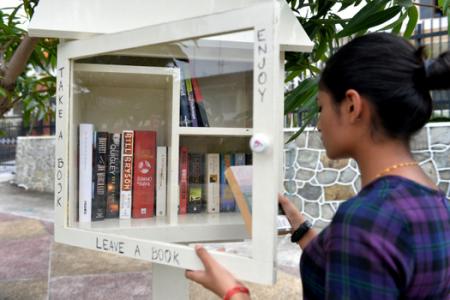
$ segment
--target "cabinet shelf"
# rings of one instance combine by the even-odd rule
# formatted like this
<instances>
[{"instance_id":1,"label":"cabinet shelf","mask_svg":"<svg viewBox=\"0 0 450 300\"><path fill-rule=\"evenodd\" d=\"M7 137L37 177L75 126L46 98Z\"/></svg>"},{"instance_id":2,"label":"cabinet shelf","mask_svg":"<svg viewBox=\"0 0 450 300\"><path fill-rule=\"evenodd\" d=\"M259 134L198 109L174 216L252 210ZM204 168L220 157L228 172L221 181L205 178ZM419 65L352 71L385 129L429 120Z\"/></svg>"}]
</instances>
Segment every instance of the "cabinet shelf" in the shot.
<instances>
[{"instance_id":1,"label":"cabinet shelf","mask_svg":"<svg viewBox=\"0 0 450 300\"><path fill-rule=\"evenodd\" d=\"M236 128L214 127L179 127L178 130L179 135L190 136L238 136L236 137L243 136L252 136L253 132L252 128Z\"/></svg>"}]
</instances>

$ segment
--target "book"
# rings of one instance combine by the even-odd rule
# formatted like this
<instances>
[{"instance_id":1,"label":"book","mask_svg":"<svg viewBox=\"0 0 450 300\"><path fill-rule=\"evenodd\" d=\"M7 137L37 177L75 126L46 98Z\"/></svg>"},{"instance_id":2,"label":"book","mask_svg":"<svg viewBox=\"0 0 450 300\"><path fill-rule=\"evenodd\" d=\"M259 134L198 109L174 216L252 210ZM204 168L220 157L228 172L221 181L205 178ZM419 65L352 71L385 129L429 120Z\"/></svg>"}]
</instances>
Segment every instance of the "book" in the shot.
<instances>
[{"instance_id":1,"label":"book","mask_svg":"<svg viewBox=\"0 0 450 300\"><path fill-rule=\"evenodd\" d=\"M131 217L132 198L133 176L133 158L134 136L134 132L131 130L124 130L122 133L122 145L121 170L120 193L120 200L119 217L122 219L130 219Z\"/></svg>"},{"instance_id":2,"label":"book","mask_svg":"<svg viewBox=\"0 0 450 300\"><path fill-rule=\"evenodd\" d=\"M235 201L232 193L229 187L226 182L225 170L234 164L234 159L233 154L229 153L224 154L220 154L220 212L231 212L235 211Z\"/></svg>"},{"instance_id":3,"label":"book","mask_svg":"<svg viewBox=\"0 0 450 300\"><path fill-rule=\"evenodd\" d=\"M243 166L230 166L225 172L226 178L243 218L246 230L251 237L252 233L252 193L253 169L251 165L245 165ZM291 231L290 223L285 215L277 215L276 220L276 226L279 234L285 234Z\"/></svg>"},{"instance_id":4,"label":"book","mask_svg":"<svg viewBox=\"0 0 450 300\"><path fill-rule=\"evenodd\" d=\"M220 212L220 184L219 180L220 174L220 157L219 153L206 153L205 172L205 189L206 205L208 213L216 213Z\"/></svg>"},{"instance_id":5,"label":"book","mask_svg":"<svg viewBox=\"0 0 450 300\"><path fill-rule=\"evenodd\" d=\"M209 123L204 102L203 96L197 79L193 76L191 79L192 88L193 88L196 107L196 114L199 122L199 126L205 127L209 127ZM190 74L193 74L192 70Z\"/></svg>"},{"instance_id":6,"label":"book","mask_svg":"<svg viewBox=\"0 0 450 300\"><path fill-rule=\"evenodd\" d=\"M188 153L189 174L188 180L189 182L189 186L188 209L188 213L197 213L201 212L202 208L204 188L204 158L203 154L195 153Z\"/></svg>"},{"instance_id":7,"label":"book","mask_svg":"<svg viewBox=\"0 0 450 300\"><path fill-rule=\"evenodd\" d=\"M120 190L120 168L121 146L121 133L109 133L108 154L108 159L107 182L106 211L106 218L115 218L119 217Z\"/></svg>"},{"instance_id":8,"label":"book","mask_svg":"<svg viewBox=\"0 0 450 300\"><path fill-rule=\"evenodd\" d=\"M107 166L108 132L94 132L95 137L94 152L95 156L94 165L94 194L92 202L92 220L95 221L102 220L105 218L106 210L106 180Z\"/></svg>"},{"instance_id":9,"label":"book","mask_svg":"<svg viewBox=\"0 0 450 300\"><path fill-rule=\"evenodd\" d=\"M179 183L180 195L179 210L179 214L186 214L187 212L188 190L188 167L189 169L188 160L188 148L184 146L182 146L181 148L180 146L179 165Z\"/></svg>"},{"instance_id":10,"label":"book","mask_svg":"<svg viewBox=\"0 0 450 300\"><path fill-rule=\"evenodd\" d=\"M191 117L189 111L189 106L188 97L186 89L186 84L184 78L183 72L180 72L180 126L183 127L188 127L192 126L192 122Z\"/></svg>"},{"instance_id":11,"label":"book","mask_svg":"<svg viewBox=\"0 0 450 300\"><path fill-rule=\"evenodd\" d=\"M192 123L192 127L197 127L199 126L198 121L196 110L195 100L194 93L192 86L191 77L189 69L189 66L183 66L181 69L184 75L184 81L186 86L186 90L189 107L189 111Z\"/></svg>"},{"instance_id":12,"label":"book","mask_svg":"<svg viewBox=\"0 0 450 300\"><path fill-rule=\"evenodd\" d=\"M166 216L167 187L167 147L163 146L157 146L156 171L156 216Z\"/></svg>"},{"instance_id":13,"label":"book","mask_svg":"<svg viewBox=\"0 0 450 300\"><path fill-rule=\"evenodd\" d=\"M79 204L79 217L78 215L79 222L91 222L91 209L93 193L93 154L94 132L94 125L92 124L83 123L79 125L79 167L78 171L79 177L78 184Z\"/></svg>"},{"instance_id":14,"label":"book","mask_svg":"<svg viewBox=\"0 0 450 300\"><path fill-rule=\"evenodd\" d=\"M134 133L134 159L133 188L132 211L132 218L148 218L154 216L155 196L156 166L156 131L146 131L136 130Z\"/></svg>"}]
</instances>

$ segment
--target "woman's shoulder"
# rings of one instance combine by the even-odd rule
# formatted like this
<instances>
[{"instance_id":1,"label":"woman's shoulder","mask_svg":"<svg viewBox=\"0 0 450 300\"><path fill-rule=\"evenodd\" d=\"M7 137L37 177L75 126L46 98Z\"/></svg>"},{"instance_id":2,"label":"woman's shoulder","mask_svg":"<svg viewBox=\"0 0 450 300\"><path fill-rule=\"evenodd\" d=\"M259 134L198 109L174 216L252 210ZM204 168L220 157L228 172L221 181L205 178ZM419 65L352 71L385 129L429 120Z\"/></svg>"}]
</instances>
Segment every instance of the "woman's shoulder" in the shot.
<instances>
[{"instance_id":1,"label":"woman's shoulder","mask_svg":"<svg viewBox=\"0 0 450 300\"><path fill-rule=\"evenodd\" d=\"M394 221L405 223L411 219L411 212L414 218L417 212L432 208L436 210L450 211L449 203L442 191L432 189L403 177L397 176L383 176L365 186L358 194L344 202L340 205L333 219L334 222L360 222L365 223L376 219L381 225L386 224L390 224Z\"/></svg>"}]
</instances>

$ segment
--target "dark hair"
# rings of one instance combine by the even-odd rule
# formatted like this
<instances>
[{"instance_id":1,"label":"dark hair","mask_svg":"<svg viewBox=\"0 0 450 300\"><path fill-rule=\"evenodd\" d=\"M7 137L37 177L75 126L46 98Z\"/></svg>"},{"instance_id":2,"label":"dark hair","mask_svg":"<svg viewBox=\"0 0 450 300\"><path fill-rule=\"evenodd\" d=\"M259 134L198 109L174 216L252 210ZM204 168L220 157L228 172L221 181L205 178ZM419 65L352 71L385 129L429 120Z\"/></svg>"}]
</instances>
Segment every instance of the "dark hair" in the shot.
<instances>
[{"instance_id":1,"label":"dark hair","mask_svg":"<svg viewBox=\"0 0 450 300\"><path fill-rule=\"evenodd\" d=\"M431 116L432 110L431 89L443 89L450 88L450 52L444 53L435 60L425 65L422 48L417 49L404 39L387 33L372 33L354 39L339 49L328 61L321 75L320 88L329 92L337 105L343 100L348 89L354 89L369 100L377 115L372 121L372 128L382 127L386 134L394 138L409 140L410 136L424 126Z\"/></svg>"}]
</instances>

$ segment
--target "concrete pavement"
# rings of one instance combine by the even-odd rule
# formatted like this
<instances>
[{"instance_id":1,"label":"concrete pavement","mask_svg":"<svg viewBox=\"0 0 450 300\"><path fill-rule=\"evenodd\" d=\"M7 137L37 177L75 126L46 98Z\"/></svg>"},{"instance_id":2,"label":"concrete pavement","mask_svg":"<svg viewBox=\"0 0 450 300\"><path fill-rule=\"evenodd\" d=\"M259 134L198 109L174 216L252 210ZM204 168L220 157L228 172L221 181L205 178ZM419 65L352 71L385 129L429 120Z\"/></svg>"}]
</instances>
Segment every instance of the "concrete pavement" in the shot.
<instances>
[{"instance_id":1,"label":"concrete pavement","mask_svg":"<svg viewBox=\"0 0 450 300\"><path fill-rule=\"evenodd\" d=\"M136 260L60 244L53 242L53 195L28 191L6 182L0 182L0 299L109 299L151 299L152 263ZM299 299L301 295L301 285L298 275L298 251L283 241L279 253L279 262L278 283L274 286L266 286L249 284L253 299ZM214 295L195 284L190 283L190 299L218 299Z\"/></svg>"}]
</instances>

